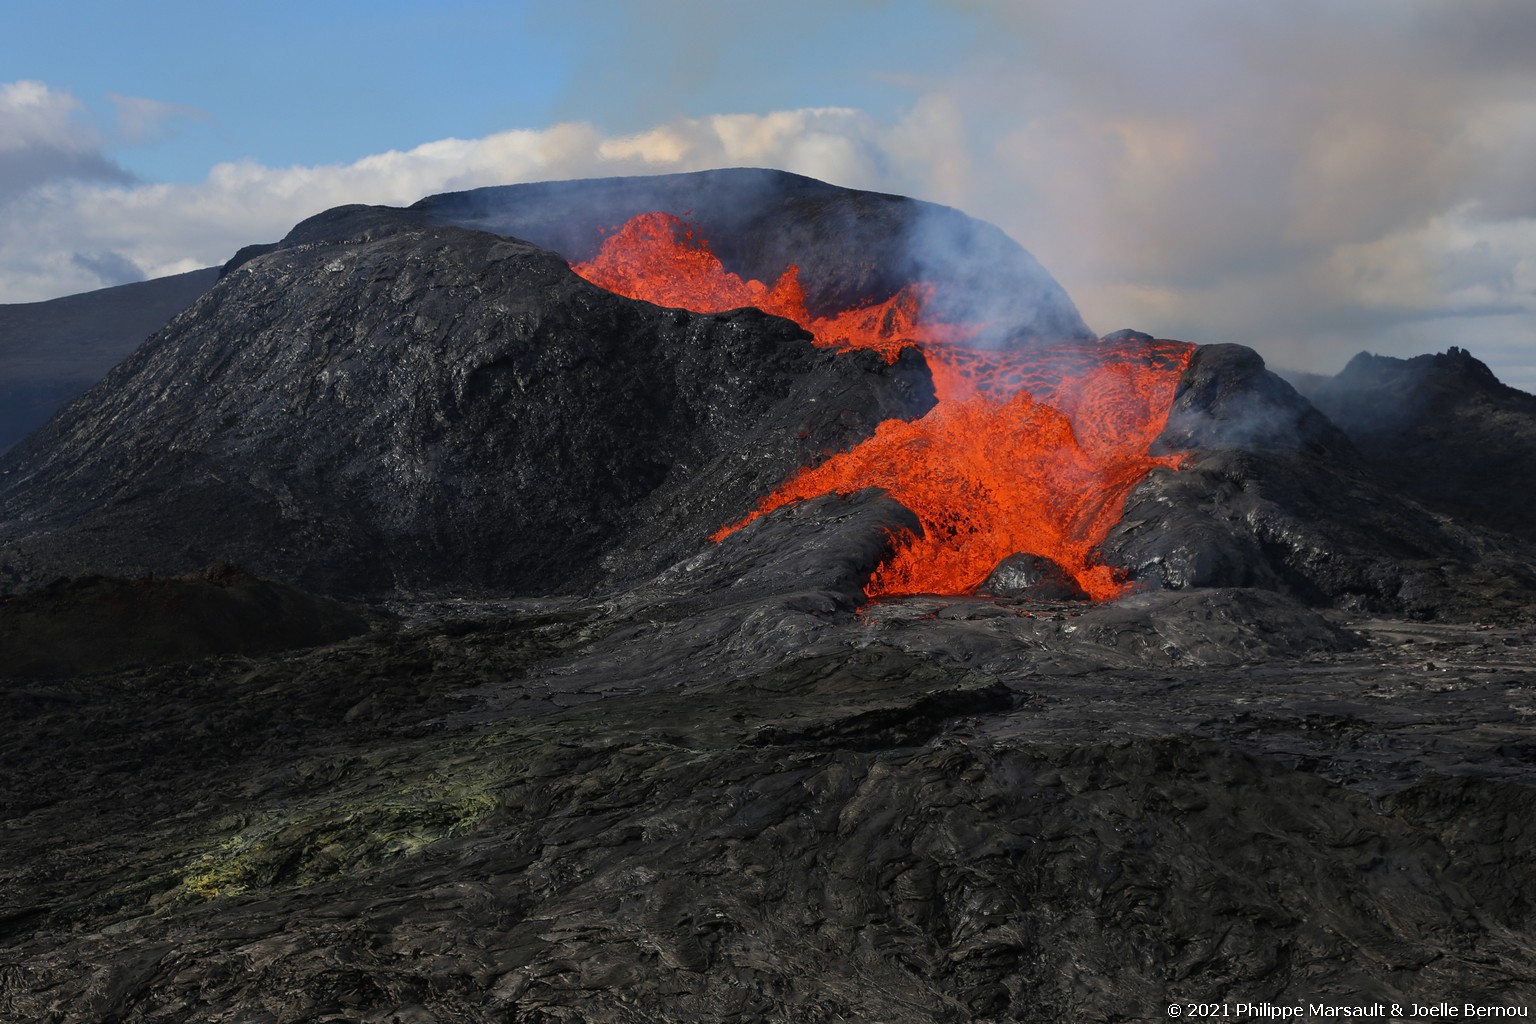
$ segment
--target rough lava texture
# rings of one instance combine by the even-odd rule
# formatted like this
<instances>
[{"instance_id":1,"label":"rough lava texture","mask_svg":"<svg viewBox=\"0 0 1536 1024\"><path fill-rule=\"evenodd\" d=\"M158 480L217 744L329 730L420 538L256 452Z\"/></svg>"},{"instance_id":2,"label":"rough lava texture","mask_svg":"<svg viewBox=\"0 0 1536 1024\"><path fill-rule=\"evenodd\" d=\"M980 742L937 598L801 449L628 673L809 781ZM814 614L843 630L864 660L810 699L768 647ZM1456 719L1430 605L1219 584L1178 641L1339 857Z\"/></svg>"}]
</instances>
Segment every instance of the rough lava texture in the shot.
<instances>
[{"instance_id":1,"label":"rough lava texture","mask_svg":"<svg viewBox=\"0 0 1536 1024\"><path fill-rule=\"evenodd\" d=\"M821 497L766 514L715 545L702 539L802 464L934 401L924 364L817 350L794 325L749 311L702 317L623 300L581 282L551 250L446 222L478 216L492 230L556 231L577 198L613 221L691 182L706 216L731 214L724 183L777 183L783 194L762 209L842 211L829 187L763 171L439 196L410 211L347 207L303 223L284 244L243 253L209 295L0 466L0 534L18 603L118 591L111 580L35 587L51 571L247 554L252 567L331 590L391 593L367 632L322 647L27 677L0 661L0 1018L53 1024L550 1023L1117 1021L1166 1019L1169 1003L1526 1005L1536 999L1536 652L1530 548L1516 537L1453 521L1397 491L1369 454L1241 347L1197 349L1158 447L1189 461L1140 485L1106 551L1139 576L1135 592L1111 604L1048 598L1051 565L1009 558L988 597L865 598L864 584L914 515L878 489ZM848 200L846 230L903 224L917 205L867 195ZM849 294L884 280L854 245L837 250ZM736 215L768 245L770 213Z\"/></svg>"},{"instance_id":2,"label":"rough lava texture","mask_svg":"<svg viewBox=\"0 0 1536 1024\"><path fill-rule=\"evenodd\" d=\"M1377 474L1346 435L1281 378L1269 372L1256 352L1233 344L1198 347L1179 385L1167 425L1153 446L1156 452L1189 452L1189 462L1179 471L1154 470L1127 500L1125 516L1103 545L1112 562L1128 567L1136 578L1167 587L1257 587L1287 594L1308 604L1425 618L1474 619L1528 614L1536 584L1536 556L1530 544L1462 525L1419 504Z\"/></svg>"},{"instance_id":3,"label":"rough lava texture","mask_svg":"<svg viewBox=\"0 0 1536 1024\"><path fill-rule=\"evenodd\" d=\"M911 597L852 610L858 572L883 554L874 538L905 514L885 497L866 493L777 510L687 566L599 602L564 598L413 607L422 620L297 656L229 659L11 686L0 731L0 859L0 1014L19 1020L496 1022L1105 1021L1161 1017L1173 1001L1460 1001L1519 1006L1534 998L1531 715L1536 713L1536 635L1527 630L1332 621L1268 591L1158 591L1109 606Z\"/></svg>"},{"instance_id":4,"label":"rough lava texture","mask_svg":"<svg viewBox=\"0 0 1536 1024\"><path fill-rule=\"evenodd\" d=\"M926 366L914 352L889 367L874 354L817 349L797 326L750 309L707 317L626 300L581 281L554 253L486 233L423 225L418 214L349 207L301 224L291 243L246 262L76 404L0 462L0 571L13 587L80 572L182 571L218 558L327 593L360 594L449 586L541 593L584 586L603 576L633 579L676 561L802 464L863 439L884 419L920 415L934 401Z\"/></svg>"},{"instance_id":5,"label":"rough lava texture","mask_svg":"<svg viewBox=\"0 0 1536 1024\"><path fill-rule=\"evenodd\" d=\"M1453 347L1444 353L1401 359L1360 353L1337 376L1316 382L1306 392L1309 399L1348 435L1359 452L1375 471L1402 492L1459 520L1506 532L1536 542L1536 411L1536 397L1500 383L1483 363L1464 350Z\"/></svg>"}]
</instances>

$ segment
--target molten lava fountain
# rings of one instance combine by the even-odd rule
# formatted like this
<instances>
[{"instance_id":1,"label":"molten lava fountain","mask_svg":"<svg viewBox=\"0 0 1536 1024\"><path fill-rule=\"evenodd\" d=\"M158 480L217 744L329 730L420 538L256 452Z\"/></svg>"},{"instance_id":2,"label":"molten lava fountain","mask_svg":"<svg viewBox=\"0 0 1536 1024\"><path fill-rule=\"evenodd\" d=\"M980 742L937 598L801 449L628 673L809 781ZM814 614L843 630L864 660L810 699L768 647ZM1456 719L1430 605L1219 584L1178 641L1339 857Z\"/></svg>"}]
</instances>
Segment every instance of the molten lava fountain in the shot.
<instances>
[{"instance_id":1,"label":"molten lava fountain","mask_svg":"<svg viewBox=\"0 0 1536 1024\"><path fill-rule=\"evenodd\" d=\"M1177 467L1178 457L1150 457L1148 448L1165 423L1176 385L1194 347L1179 342L1127 343L1069 341L1004 352L981 350L974 341L983 326L948 323L926 314L935 290L927 284L909 285L887 300L817 318L808 312L797 268L790 265L771 286L727 272L695 229L674 215L657 212L637 215L606 239L596 257L573 268L582 277L617 294L705 313L752 306L801 324L826 348L874 348L892 362L908 344L921 349L933 374L938 403L918 421L887 420L862 444L795 475L763 500L751 515L716 532L715 541L779 506L818 495L880 486L917 515L923 535L903 534L891 559L877 570L866 589L869 595L973 593L1001 560L1020 551L1048 557L1063 567L1095 601L1113 598L1127 589L1122 575L1097 559L1097 548L1120 517L1126 495L1153 466Z\"/></svg>"}]
</instances>

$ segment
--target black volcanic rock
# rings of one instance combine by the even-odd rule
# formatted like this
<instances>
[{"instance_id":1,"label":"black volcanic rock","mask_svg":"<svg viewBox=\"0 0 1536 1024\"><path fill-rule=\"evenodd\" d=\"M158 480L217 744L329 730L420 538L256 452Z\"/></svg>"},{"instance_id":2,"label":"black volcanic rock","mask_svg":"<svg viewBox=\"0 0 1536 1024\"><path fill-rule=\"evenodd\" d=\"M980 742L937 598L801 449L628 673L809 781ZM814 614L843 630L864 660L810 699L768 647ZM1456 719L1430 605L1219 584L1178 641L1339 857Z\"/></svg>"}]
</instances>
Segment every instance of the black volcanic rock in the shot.
<instances>
[{"instance_id":1,"label":"black volcanic rock","mask_svg":"<svg viewBox=\"0 0 1536 1024\"><path fill-rule=\"evenodd\" d=\"M1238 344L1217 344L1197 347L1181 379L1166 425L1154 446L1153 452L1234 450L1296 452L1334 460L1347 460L1354 454L1347 437L1282 378L1268 371L1259 353Z\"/></svg>"},{"instance_id":2,"label":"black volcanic rock","mask_svg":"<svg viewBox=\"0 0 1536 1024\"><path fill-rule=\"evenodd\" d=\"M894 537L907 532L921 537L923 531L916 515L878 488L866 488L849 495L828 494L788 505L760 518L646 582L641 590L650 593L674 592L718 604L722 592L737 600L814 590L833 596L846 611L861 601L869 576L893 553Z\"/></svg>"},{"instance_id":3,"label":"black volcanic rock","mask_svg":"<svg viewBox=\"0 0 1536 1024\"><path fill-rule=\"evenodd\" d=\"M424 1020L459 1022L884 1020L897 1024L1137 1019L1226 991L1261 1001L1525 1003L1536 997L1528 910L1536 896L1528 823L1536 807L1530 721L1536 635L1520 630L1373 623L1365 648L1314 631L1315 650L1267 662L1255 623L1289 643L1298 609L1270 593L1143 594L1120 606L1052 616L974 600L883 602L862 617L823 611L814 649L775 619L739 615L704 646L679 646L681 623L577 601L507 601L474 618L371 634L330 648L281 658L237 658L16 686L0 704L0 868L0 1014L25 1021ZM715 655L777 635L785 646L749 667ZM966 638L983 625L996 631L996 652L981 669ZM869 496L845 501L848 523L886 514ZM615 674L616 652L667 675ZM834 530L839 558L861 547Z\"/></svg>"},{"instance_id":4,"label":"black volcanic rock","mask_svg":"<svg viewBox=\"0 0 1536 1024\"><path fill-rule=\"evenodd\" d=\"M8 449L72 399L80 395L172 317L188 307L216 281L218 270L212 268L40 302L0 305L0 454Z\"/></svg>"},{"instance_id":5,"label":"black volcanic rock","mask_svg":"<svg viewBox=\"0 0 1536 1024\"><path fill-rule=\"evenodd\" d=\"M1030 254L996 227L949 208L900 196L847 189L783 171L739 168L667 175L519 184L431 196L410 208L435 222L523 238L578 262L594 256L602 240L600 229L612 229L638 214L658 210L683 216L697 225L727 269L752 279L772 282L791 264L799 266L811 313L821 315L887 297L913 281L936 284L936 308L948 319L986 324L995 343L1093 339L1066 292Z\"/></svg>"},{"instance_id":6,"label":"black volcanic rock","mask_svg":"<svg viewBox=\"0 0 1536 1024\"><path fill-rule=\"evenodd\" d=\"M797 326L750 309L706 317L623 299L582 281L555 254L487 233L423 225L420 213L348 207L305 222L290 243L247 261L59 418L0 462L1 564L13 585L87 571L179 571L220 558L325 592L359 593L441 586L546 592L584 585L607 573L636 579L689 553L800 465L864 438L884 418L920 415L934 401L926 366L914 353L889 366L872 352L841 354L817 348Z\"/></svg>"},{"instance_id":7,"label":"black volcanic rock","mask_svg":"<svg viewBox=\"0 0 1536 1024\"><path fill-rule=\"evenodd\" d=\"M1021 552L1008 557L998 564L980 586L979 593L998 596L1031 597L1046 600L1087 600L1088 596L1077 583L1075 579L1057 563L1046 557L1025 552Z\"/></svg>"},{"instance_id":8,"label":"black volcanic rock","mask_svg":"<svg viewBox=\"0 0 1536 1024\"><path fill-rule=\"evenodd\" d=\"M1360 353L1336 376L1312 384L1307 397L1349 436L1370 466L1401 492L1467 523L1474 523L1536 541L1536 397L1500 383L1485 365L1463 349L1453 348L1444 353L1401 359Z\"/></svg>"},{"instance_id":9,"label":"black volcanic rock","mask_svg":"<svg viewBox=\"0 0 1536 1024\"><path fill-rule=\"evenodd\" d=\"M0 676L69 676L124 667L194 660L217 654L250 655L331 644L369 631L374 617L362 609L311 595L286 585L260 580L227 563L181 577L129 580L97 576L59 580L24 595L0 599Z\"/></svg>"},{"instance_id":10,"label":"black volcanic rock","mask_svg":"<svg viewBox=\"0 0 1536 1024\"><path fill-rule=\"evenodd\" d=\"M1128 497L1124 516L1103 545L1112 562L1128 567L1134 576L1172 587L1257 587L1287 593L1307 603L1426 617L1469 618L1528 613L1536 587L1533 549L1461 527L1404 496L1370 470L1344 433L1280 378L1266 370L1257 354L1240 346L1224 345L1198 348L1180 382L1166 428L1152 446L1155 453L1187 452L1189 462L1178 471L1155 470Z\"/></svg>"},{"instance_id":11,"label":"black volcanic rock","mask_svg":"<svg viewBox=\"0 0 1536 1024\"><path fill-rule=\"evenodd\" d=\"M264 655L229 641L197 648L240 592L279 594L275 618L246 611L235 623L264 636L326 619L335 606L226 571L206 579L58 582L0 603L0 659L20 626L42 640L180 642L170 655L116 651L118 670L6 679L0 726L0 1018L61 1024L334 1021L560 1022L1125 1020L1195 1001L1524 1003L1536 996L1531 937L1536 635L1528 626L1361 622L1305 604L1443 617L1516 613L1536 585L1517 541L1450 523L1394 491L1338 429L1242 348L1197 349L1157 448L1189 459L1138 487L1108 547L1142 584L1117 603L1047 600L1039 561L1005 560L1028 596L864 598L866 579L916 518L880 490L824 496L774 510L712 545L703 539L796 469L934 401L923 360L820 351L794 325L749 310L705 317L624 300L578 280L554 251L441 222L443 209L510 211L531 229L589 231L595 202L614 217L679 197L682 178L600 188L594 183L433 200L414 210L338 208L231 262L219 284L85 398L0 463L0 563L22 584L74 567L177 566L219 555L332 590L393 591L399 616L319 650ZM884 287L914 204L838 193L785 175L740 172L691 179L739 269L770 276L800 230L834 295ZM743 183L779 198L732 213Z\"/></svg>"},{"instance_id":12,"label":"black volcanic rock","mask_svg":"<svg viewBox=\"0 0 1536 1024\"><path fill-rule=\"evenodd\" d=\"M1146 480L1107 547L1142 578L1116 603L925 595L865 601L866 578L916 518L878 489L785 505L713 545L702 539L800 466L934 400L923 362L819 351L790 323L748 311L704 317L623 300L579 281L550 250L435 222L431 202L415 212L343 207L301 224L283 244L246 251L208 296L0 466L0 560L17 578L63 564L180 561L217 549L335 589L397 588L394 618L330 647L272 655L234 653L98 673L6 680L0 727L0 1019L58 1024L345 1021L558 1024L883 1021L898 1024L1144 1020L1192 1002L1527 1004L1535 998L1536 631L1528 624L1369 621L1307 604L1428 616L1514 615L1532 592L1517 541L1449 523L1394 491L1320 414L1241 348L1197 349L1158 447L1190 463ZM36 588L0 608L67 608L116 597L118 581ZM466 583L523 595L454 593ZM852 208L902 212L877 196Z\"/></svg>"},{"instance_id":13,"label":"black volcanic rock","mask_svg":"<svg viewBox=\"0 0 1536 1024\"><path fill-rule=\"evenodd\" d=\"M592 256L605 230L639 213L663 207L703 223L727 264L750 277L772 279L790 263L802 265L812 307L822 312L890 294L913 280L933 280L945 286L941 296L953 318L994 324L1001 341L1010 338L1088 338L1088 331L1066 293L1029 254L996 228L954 210L902 197L843 189L797 175L765 169L734 169L662 176L527 184L435 195L415 207L432 223L480 229L528 240L576 261ZM341 206L302 223L281 242L246 245L224 266L37 303L0 305L0 454L43 423L213 285L217 279L261 254L325 238L330 218L372 216L380 223L399 223L403 211Z\"/></svg>"}]
</instances>

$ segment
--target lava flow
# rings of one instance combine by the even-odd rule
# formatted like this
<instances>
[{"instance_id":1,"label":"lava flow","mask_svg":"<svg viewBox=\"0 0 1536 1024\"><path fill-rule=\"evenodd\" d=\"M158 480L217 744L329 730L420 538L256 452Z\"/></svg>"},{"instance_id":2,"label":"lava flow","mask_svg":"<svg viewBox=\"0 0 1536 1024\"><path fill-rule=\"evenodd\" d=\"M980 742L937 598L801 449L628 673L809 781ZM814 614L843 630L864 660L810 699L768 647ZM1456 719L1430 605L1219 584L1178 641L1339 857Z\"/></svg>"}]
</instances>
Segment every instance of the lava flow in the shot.
<instances>
[{"instance_id":1,"label":"lava flow","mask_svg":"<svg viewBox=\"0 0 1536 1024\"><path fill-rule=\"evenodd\" d=\"M1097 558L1096 549L1119 519L1126 495L1154 466L1177 466L1178 458L1148 456L1147 449L1162 428L1192 347L1178 342L1069 342L1009 351L989 351L967 345L981 326L946 323L924 313L934 289L925 284L908 285L887 300L820 317L809 314L797 267L789 266L771 286L729 273L692 226L668 213L637 215L605 240L597 256L572 268L592 283L630 297L705 313L750 306L793 320L811 332L819 345L836 348L873 348L893 362L904 346L920 348L933 374L938 403L918 421L887 420L867 440L784 482L746 518L716 532L715 541L784 504L824 494L880 486L917 515L924 534L900 537L895 554L871 576L868 595L973 593L1002 559L1021 551L1044 556L1062 566L1095 601L1113 598L1127 589L1121 575Z\"/></svg>"}]
</instances>

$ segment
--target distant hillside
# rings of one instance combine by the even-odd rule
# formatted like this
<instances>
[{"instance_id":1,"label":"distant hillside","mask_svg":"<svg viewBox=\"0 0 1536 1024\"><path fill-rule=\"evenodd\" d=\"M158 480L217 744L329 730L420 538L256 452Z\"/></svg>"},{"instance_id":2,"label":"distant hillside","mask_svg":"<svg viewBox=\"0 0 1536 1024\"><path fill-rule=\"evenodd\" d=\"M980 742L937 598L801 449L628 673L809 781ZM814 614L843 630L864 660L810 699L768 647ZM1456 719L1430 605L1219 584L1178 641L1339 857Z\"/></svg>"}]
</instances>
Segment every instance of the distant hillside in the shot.
<instances>
[{"instance_id":1,"label":"distant hillside","mask_svg":"<svg viewBox=\"0 0 1536 1024\"><path fill-rule=\"evenodd\" d=\"M207 269L35 303L0 304L0 451L5 451L44 422L62 406L85 391L152 334L208 290L218 278L218 268Z\"/></svg>"},{"instance_id":2,"label":"distant hillside","mask_svg":"<svg viewBox=\"0 0 1536 1024\"><path fill-rule=\"evenodd\" d=\"M1445 352L1404 359L1360 353L1337 376L1320 380L1305 392L1317 407L1346 432L1375 470L1403 492L1445 514L1536 541L1536 484L1530 471L1536 464L1536 397L1501 383L1484 363L1458 347Z\"/></svg>"}]
</instances>

